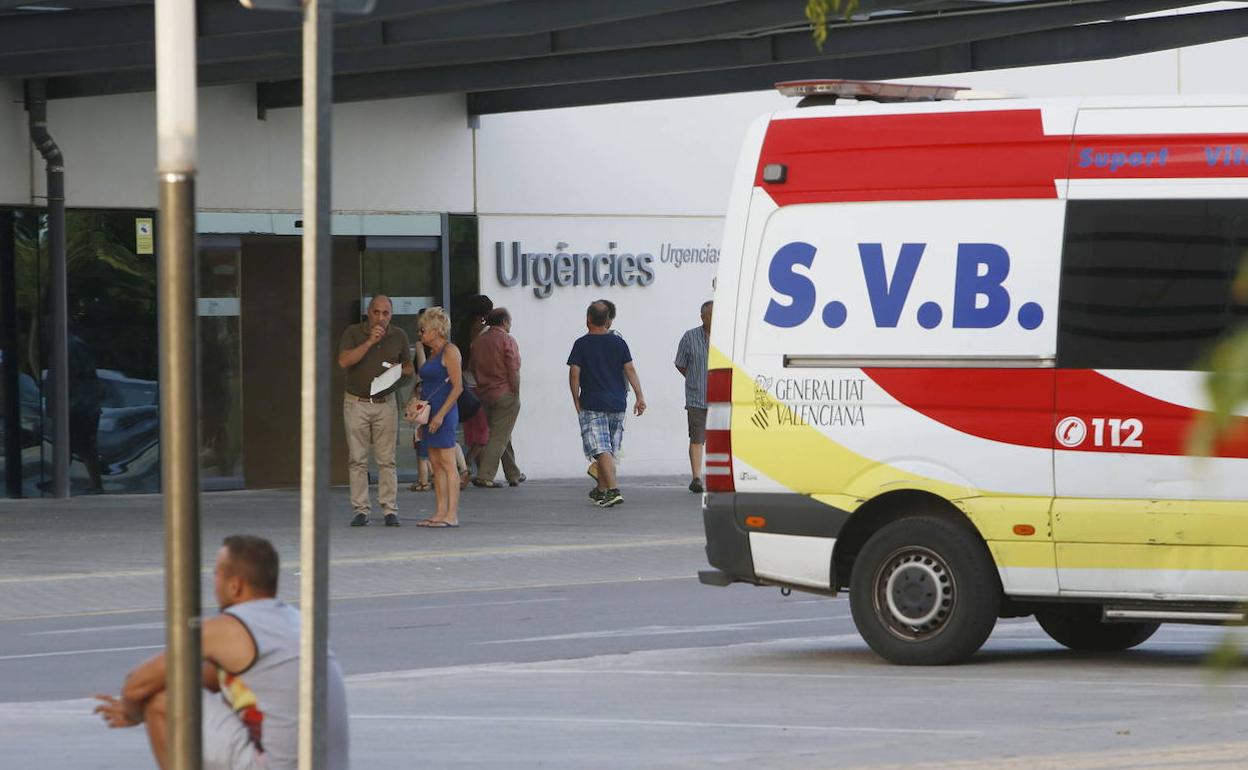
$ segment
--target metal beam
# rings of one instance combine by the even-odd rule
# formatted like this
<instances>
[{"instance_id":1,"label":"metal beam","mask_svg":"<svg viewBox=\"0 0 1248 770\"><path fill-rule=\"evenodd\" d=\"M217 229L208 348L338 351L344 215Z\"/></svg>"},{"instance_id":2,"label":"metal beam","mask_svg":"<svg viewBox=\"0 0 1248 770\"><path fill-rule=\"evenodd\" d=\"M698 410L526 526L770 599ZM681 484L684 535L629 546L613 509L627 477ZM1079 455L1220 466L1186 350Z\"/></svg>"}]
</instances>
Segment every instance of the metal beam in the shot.
<instances>
[{"instance_id":1,"label":"metal beam","mask_svg":"<svg viewBox=\"0 0 1248 770\"><path fill-rule=\"evenodd\" d=\"M437 67L341 76L334 87L340 101L357 101L451 92L468 92L581 83L804 62L808 74L815 63L892 52L911 51L1010 35L1021 30L1048 30L1103 18L1107 15L1173 6L1173 0L1111 0L1088 5L1027 8L1006 12L954 15L910 21L845 26L831 31L823 52L816 50L805 32L739 40L720 40L673 46L666 46L450 67ZM1207 35L1211 39L1228 39L1213 13L1128 22L1143 30L1200 30L1187 37ZM259 84L259 97L265 109L295 106L300 102L298 81ZM1218 12L1222 18L1233 19L1244 10Z\"/></svg>"},{"instance_id":2,"label":"metal beam","mask_svg":"<svg viewBox=\"0 0 1248 770\"><path fill-rule=\"evenodd\" d=\"M526 22L546 4L522 0L378 0L375 9L366 17L339 17L335 24L335 35L352 26L401 19L410 35L414 29L447 30L439 39L449 40L462 38L468 29L498 27L504 31L490 33L496 35L531 33L588 24L635 18L729 2L725 0L632 0L626 3L589 2L585 0L561 0L546 29ZM151 3L116 7L56 13L35 13L7 16L0 26L0 48L6 55L150 43L154 35ZM235 0L202 0L198 8L200 40L278 31L292 33L297 42L301 27L289 14L246 10Z\"/></svg>"},{"instance_id":3,"label":"metal beam","mask_svg":"<svg viewBox=\"0 0 1248 770\"><path fill-rule=\"evenodd\" d=\"M516 38L526 38L529 56L554 50L549 33L564 30L575 36L578 24L595 33L594 47L619 47L649 45L671 39L666 30L679 28L686 37L696 28L673 17L706 15L713 30L739 15L744 19L762 19L758 9L741 15L739 6L757 5L726 0L639 0L626 4L601 5L577 0L561 0L533 6L544 13L537 19L516 4L504 4L492 11L475 8L423 14L394 21L346 19L335 26L334 50L338 54L354 50L367 62L395 59L390 68L509 58L505 52L522 44ZM222 74L218 83L299 77L301 38L297 30L254 32L201 35L197 44L200 65L239 61L238 74ZM153 67L154 55L151 42L121 44L110 38L97 38L92 45L50 55L45 51L16 52L0 47L0 78L24 79L82 74L104 74L112 70ZM777 11L781 3L790 12L781 18L804 17L792 0L766 0L763 10ZM273 68L249 77L246 60L273 56ZM612 27L635 29L617 44L609 44ZM366 63L346 70L359 72L380 68ZM583 47L572 37L566 50L578 50ZM539 34L543 42L539 51L533 47ZM490 56L492 49L502 49L504 56ZM887 0L863 0L870 3L887 4ZM669 13L673 8L698 10ZM742 32L754 29L754 25L739 27ZM338 61L335 68L341 72L343 63ZM644 14L659 14L639 20Z\"/></svg>"},{"instance_id":4,"label":"metal beam","mask_svg":"<svg viewBox=\"0 0 1248 770\"><path fill-rule=\"evenodd\" d=\"M468 113L476 115L659 99L704 96L773 89L775 82L814 77L862 79L889 79L992 70L1123 57L1248 36L1248 11L1232 10L1186 16L1110 22L901 53L864 56L812 65L808 63L770 65L726 71L715 71L538 88L504 90L467 94Z\"/></svg>"}]
</instances>

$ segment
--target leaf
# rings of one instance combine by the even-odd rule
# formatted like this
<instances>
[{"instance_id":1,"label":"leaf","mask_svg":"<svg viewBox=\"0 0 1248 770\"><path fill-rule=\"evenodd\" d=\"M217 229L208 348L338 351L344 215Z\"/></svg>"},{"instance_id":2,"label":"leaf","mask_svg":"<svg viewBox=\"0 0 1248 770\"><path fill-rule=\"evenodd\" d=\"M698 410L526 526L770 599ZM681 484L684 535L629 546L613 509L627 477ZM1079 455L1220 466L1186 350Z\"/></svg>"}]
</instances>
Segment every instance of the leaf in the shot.
<instances>
[{"instance_id":1,"label":"leaf","mask_svg":"<svg viewBox=\"0 0 1248 770\"><path fill-rule=\"evenodd\" d=\"M828 19L831 14L842 10L842 5L844 3L843 18L848 19L858 6L858 0L806 0L805 15L811 25L812 38L818 51L822 51L827 38Z\"/></svg>"}]
</instances>

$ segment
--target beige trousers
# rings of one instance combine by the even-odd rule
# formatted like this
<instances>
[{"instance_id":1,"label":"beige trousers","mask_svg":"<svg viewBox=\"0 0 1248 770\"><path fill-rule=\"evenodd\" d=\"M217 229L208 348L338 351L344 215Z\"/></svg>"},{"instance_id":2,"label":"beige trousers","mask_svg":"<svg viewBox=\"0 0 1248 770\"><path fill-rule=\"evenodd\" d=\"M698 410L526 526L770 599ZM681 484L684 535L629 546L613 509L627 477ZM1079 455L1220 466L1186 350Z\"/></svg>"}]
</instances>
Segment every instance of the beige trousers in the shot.
<instances>
[{"instance_id":1,"label":"beige trousers","mask_svg":"<svg viewBox=\"0 0 1248 770\"><path fill-rule=\"evenodd\" d=\"M507 394L500 397L491 404L483 404L490 430L490 437L482 452L479 462L477 478L486 481L494 480L501 459L505 478L509 482L517 480L521 473L517 465L510 439L520 410L520 401L515 395Z\"/></svg>"},{"instance_id":2,"label":"beige trousers","mask_svg":"<svg viewBox=\"0 0 1248 770\"><path fill-rule=\"evenodd\" d=\"M371 447L378 469L378 500L383 513L397 513L397 491L396 450L398 414L395 396L391 393L385 401L380 403L362 402L350 395L344 396L344 422L349 454L349 475L351 504L354 512L368 514L371 507L368 474L368 455Z\"/></svg>"}]
</instances>

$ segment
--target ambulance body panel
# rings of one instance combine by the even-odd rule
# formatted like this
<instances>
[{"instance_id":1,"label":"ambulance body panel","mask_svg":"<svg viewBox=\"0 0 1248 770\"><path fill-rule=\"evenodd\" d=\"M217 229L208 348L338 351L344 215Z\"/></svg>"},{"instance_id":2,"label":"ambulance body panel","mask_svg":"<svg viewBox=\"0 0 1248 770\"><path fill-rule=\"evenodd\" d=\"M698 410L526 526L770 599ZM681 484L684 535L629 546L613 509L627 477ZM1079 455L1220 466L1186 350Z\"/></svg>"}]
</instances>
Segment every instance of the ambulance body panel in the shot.
<instances>
[{"instance_id":1,"label":"ambulance body panel","mask_svg":"<svg viewBox=\"0 0 1248 770\"><path fill-rule=\"evenodd\" d=\"M1230 284L1248 243L1248 98L1017 100L883 104L862 102L790 110L762 118L751 127L736 174L717 282L709 383L706 526L714 583L741 581L831 593L863 591L857 605L874 604L885 630L861 628L876 651L899 662L950 662L966 653L957 613L1031 614L1063 644L1100 630L1122 647L1148 624L1095 625L1148 612L1169 619L1237 619L1228 606L1248 600L1248 436L1239 430L1203 459L1187 456L1187 435L1205 404L1201 353L1240 322L1245 309L1230 298ZM946 609L925 605L921 587L943 581ZM875 589L860 556L897 558L875 569ZM906 543L911 529L941 546Z\"/></svg>"}]
</instances>

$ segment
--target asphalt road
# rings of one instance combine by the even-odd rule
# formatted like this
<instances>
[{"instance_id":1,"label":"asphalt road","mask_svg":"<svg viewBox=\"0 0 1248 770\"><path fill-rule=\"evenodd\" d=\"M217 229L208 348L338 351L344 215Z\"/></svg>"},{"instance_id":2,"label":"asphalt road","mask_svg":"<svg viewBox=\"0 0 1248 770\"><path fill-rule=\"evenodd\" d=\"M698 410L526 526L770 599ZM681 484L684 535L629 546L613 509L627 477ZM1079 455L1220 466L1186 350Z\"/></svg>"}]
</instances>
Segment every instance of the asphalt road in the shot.
<instances>
[{"instance_id":1,"label":"asphalt road","mask_svg":"<svg viewBox=\"0 0 1248 770\"><path fill-rule=\"evenodd\" d=\"M890 666L872 655L854 631L847 601L740 586L710 589L691 577L702 564L696 503L674 481L652 480L632 490L625 507L602 513L580 503L581 484L551 483L467 496L460 531L337 527L333 533L332 643L347 673L355 768L970 768L1242 768L1248 766L1248 677L1241 671L1216 673L1205 657L1227 634L1219 628L1169 626L1135 652L1102 656L1073 654L1050 641L1031 620L1002 621L983 651L967 666L922 669ZM90 692L116 690L126 669L163 645L159 559L158 499L134 497L52 509L49 503L0 504L0 738L4 767L125 768L150 766L138 731L109 731L90 716ZM295 587L293 492L207 496L204 552L210 555L223 532L247 529L271 535L286 557L285 586Z\"/></svg>"}]
</instances>

